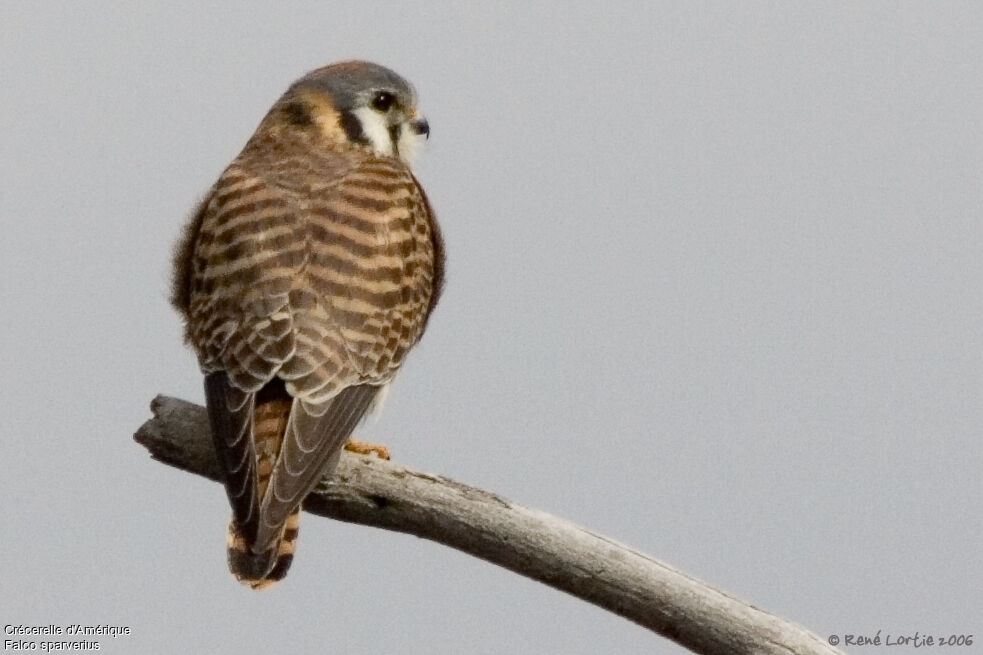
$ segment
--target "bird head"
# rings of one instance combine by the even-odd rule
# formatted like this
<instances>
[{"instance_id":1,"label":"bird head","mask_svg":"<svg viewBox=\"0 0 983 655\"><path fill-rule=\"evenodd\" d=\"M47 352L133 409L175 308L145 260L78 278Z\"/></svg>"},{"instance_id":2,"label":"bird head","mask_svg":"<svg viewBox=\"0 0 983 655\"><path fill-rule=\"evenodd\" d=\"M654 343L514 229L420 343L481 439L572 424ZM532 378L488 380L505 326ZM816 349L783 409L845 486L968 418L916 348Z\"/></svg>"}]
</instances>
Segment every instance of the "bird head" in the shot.
<instances>
[{"instance_id":1,"label":"bird head","mask_svg":"<svg viewBox=\"0 0 983 655\"><path fill-rule=\"evenodd\" d=\"M361 61L348 61L334 64L311 71L293 84L278 104L292 125L304 127L316 127L320 135L334 142L340 141L368 150L380 157L398 157L409 165L429 136L429 124L417 111L415 91L412 86L396 73L380 65Z\"/></svg>"}]
</instances>

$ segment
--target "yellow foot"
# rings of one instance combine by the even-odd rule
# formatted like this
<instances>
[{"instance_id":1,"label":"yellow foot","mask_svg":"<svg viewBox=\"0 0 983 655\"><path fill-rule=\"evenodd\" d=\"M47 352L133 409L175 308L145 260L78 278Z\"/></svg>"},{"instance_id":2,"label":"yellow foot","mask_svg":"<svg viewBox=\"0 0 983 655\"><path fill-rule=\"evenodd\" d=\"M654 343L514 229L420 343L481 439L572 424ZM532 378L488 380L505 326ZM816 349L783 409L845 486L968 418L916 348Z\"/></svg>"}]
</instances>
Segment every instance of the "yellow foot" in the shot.
<instances>
[{"instance_id":1,"label":"yellow foot","mask_svg":"<svg viewBox=\"0 0 983 655\"><path fill-rule=\"evenodd\" d=\"M345 444L345 449L351 452L364 455L375 454L381 459L390 460L389 450L385 445L359 441L351 439Z\"/></svg>"}]
</instances>

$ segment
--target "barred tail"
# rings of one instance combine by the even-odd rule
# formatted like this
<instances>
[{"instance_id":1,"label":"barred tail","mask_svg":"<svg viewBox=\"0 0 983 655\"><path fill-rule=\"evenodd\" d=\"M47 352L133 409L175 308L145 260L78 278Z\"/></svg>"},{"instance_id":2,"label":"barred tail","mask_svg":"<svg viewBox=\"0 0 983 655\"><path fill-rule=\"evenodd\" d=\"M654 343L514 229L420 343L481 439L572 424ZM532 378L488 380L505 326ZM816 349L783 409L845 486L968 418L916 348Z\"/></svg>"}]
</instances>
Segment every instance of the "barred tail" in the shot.
<instances>
[{"instance_id":1,"label":"barred tail","mask_svg":"<svg viewBox=\"0 0 983 655\"><path fill-rule=\"evenodd\" d=\"M280 536L272 547L260 553L253 552L246 538L239 529L234 519L229 523L227 546L229 568L234 577L240 582L258 590L269 588L285 577L293 560L299 528L299 507L287 517Z\"/></svg>"},{"instance_id":2,"label":"barred tail","mask_svg":"<svg viewBox=\"0 0 983 655\"><path fill-rule=\"evenodd\" d=\"M234 516L229 525L227 542L229 569L236 579L256 589L267 588L285 577L293 558L299 525L299 508L295 508L287 517L278 537L274 541L261 545L256 543L257 521L262 520L257 506L266 493L275 462L279 454L291 409L291 402L281 384L270 385L259 392L253 411L253 443L256 460L256 495L253 508L249 513L253 520L245 525L239 525Z\"/></svg>"}]
</instances>

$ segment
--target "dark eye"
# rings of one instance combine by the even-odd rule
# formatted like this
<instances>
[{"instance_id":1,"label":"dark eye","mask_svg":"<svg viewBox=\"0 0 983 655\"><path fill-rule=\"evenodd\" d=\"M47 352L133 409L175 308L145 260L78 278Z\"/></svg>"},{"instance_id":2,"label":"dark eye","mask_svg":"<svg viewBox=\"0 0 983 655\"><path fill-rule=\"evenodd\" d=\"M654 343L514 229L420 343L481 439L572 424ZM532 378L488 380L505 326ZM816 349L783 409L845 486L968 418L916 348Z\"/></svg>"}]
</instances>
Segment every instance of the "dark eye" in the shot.
<instances>
[{"instance_id":1,"label":"dark eye","mask_svg":"<svg viewBox=\"0 0 983 655\"><path fill-rule=\"evenodd\" d=\"M371 102L372 109L382 112L387 112L395 102L395 96L388 92L382 91L384 92L378 92L373 98Z\"/></svg>"}]
</instances>

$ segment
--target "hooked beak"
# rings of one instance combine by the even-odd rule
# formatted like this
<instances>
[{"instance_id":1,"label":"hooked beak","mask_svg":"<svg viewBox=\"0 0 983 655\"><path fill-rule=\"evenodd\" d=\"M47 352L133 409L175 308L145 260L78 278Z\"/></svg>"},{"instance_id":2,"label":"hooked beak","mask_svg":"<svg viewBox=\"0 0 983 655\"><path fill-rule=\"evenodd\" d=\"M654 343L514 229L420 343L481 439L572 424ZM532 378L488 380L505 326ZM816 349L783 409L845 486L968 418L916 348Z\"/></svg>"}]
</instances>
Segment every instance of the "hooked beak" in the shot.
<instances>
[{"instance_id":1,"label":"hooked beak","mask_svg":"<svg viewBox=\"0 0 983 655\"><path fill-rule=\"evenodd\" d=\"M428 139L430 131L429 125L427 119L421 117L410 122L411 127L416 134L422 135Z\"/></svg>"}]
</instances>

